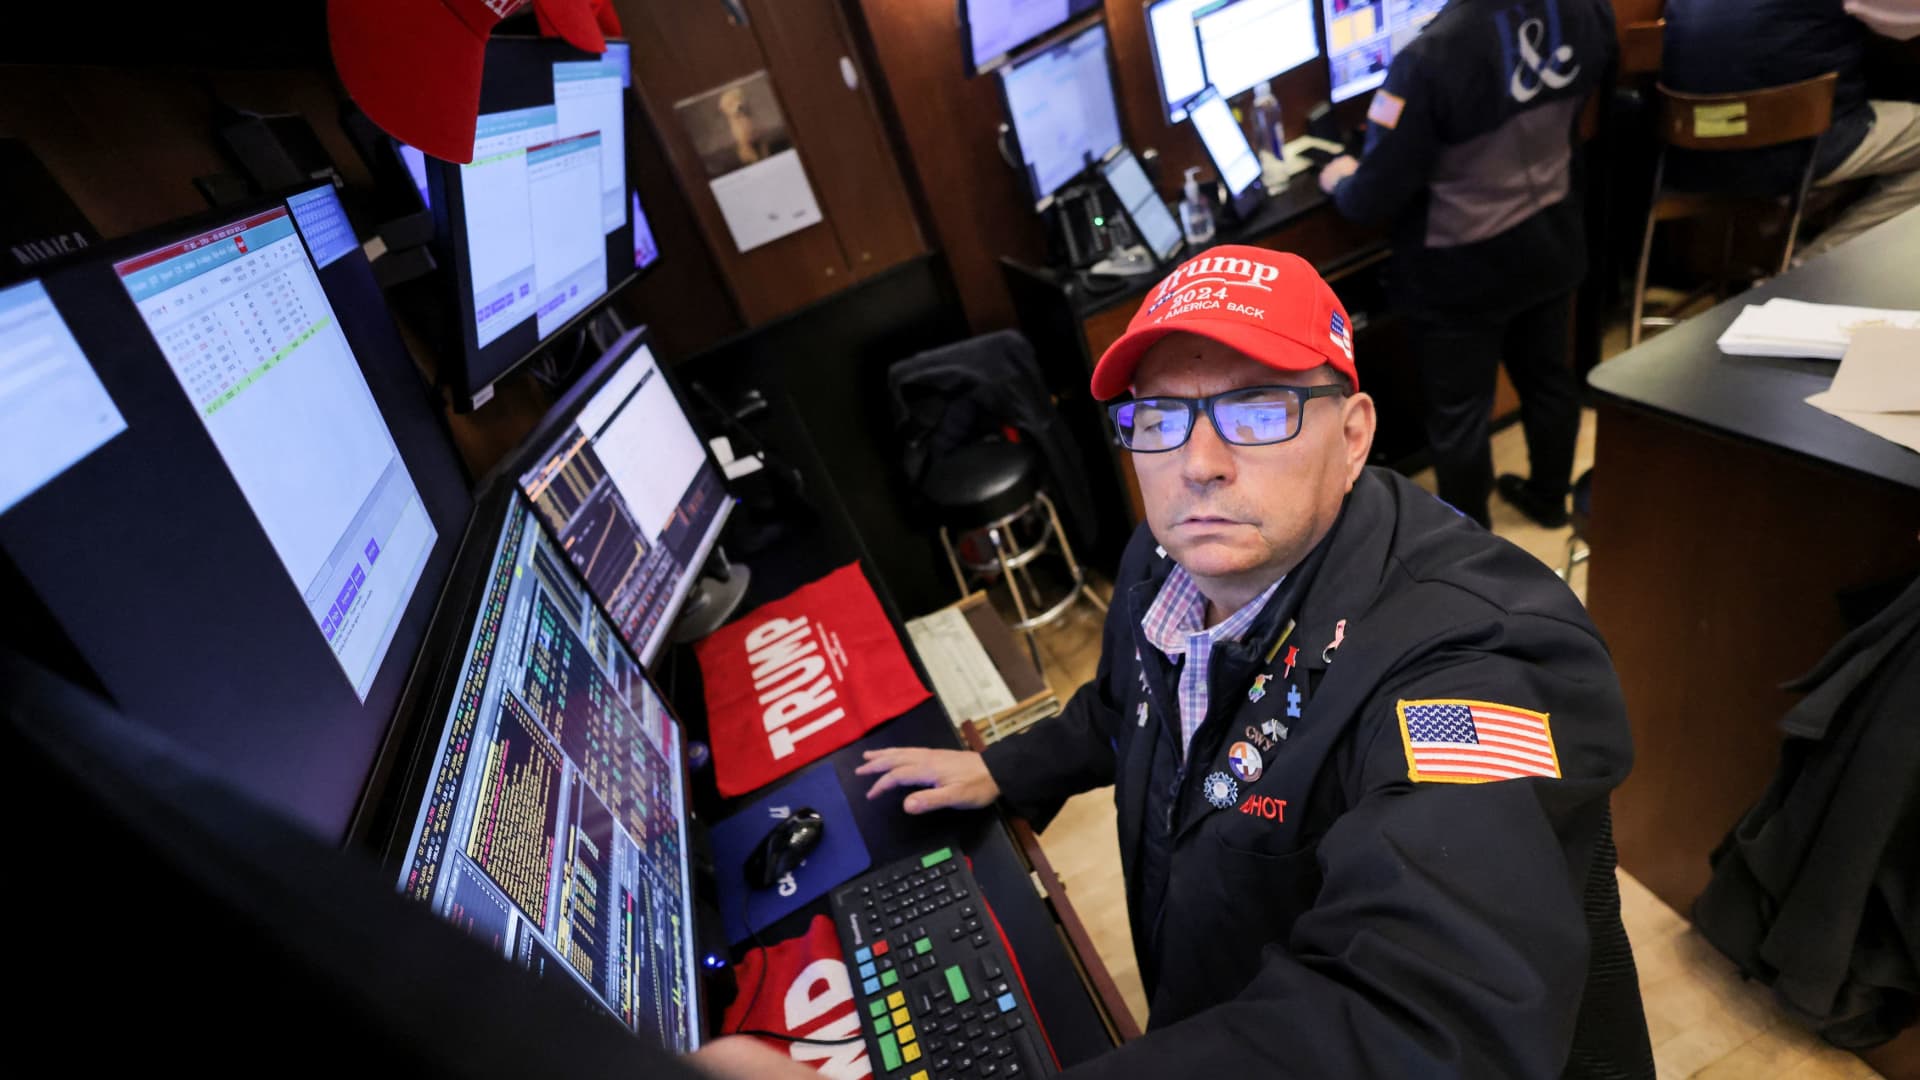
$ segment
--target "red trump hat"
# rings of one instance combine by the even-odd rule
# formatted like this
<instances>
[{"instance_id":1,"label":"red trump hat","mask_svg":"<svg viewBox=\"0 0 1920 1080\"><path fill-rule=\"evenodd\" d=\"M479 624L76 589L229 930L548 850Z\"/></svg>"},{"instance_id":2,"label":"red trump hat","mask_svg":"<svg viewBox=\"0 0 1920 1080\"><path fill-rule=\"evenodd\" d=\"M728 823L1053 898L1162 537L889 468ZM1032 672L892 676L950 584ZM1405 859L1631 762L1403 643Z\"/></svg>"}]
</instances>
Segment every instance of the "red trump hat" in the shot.
<instances>
[{"instance_id":1,"label":"red trump hat","mask_svg":"<svg viewBox=\"0 0 1920 1080\"><path fill-rule=\"evenodd\" d=\"M371 119L391 135L444 161L465 162L471 160L487 40L496 24L525 5L529 0L328 0L328 20L331 51L337 71L350 96ZM588 52L604 52L605 40L587 0L537 0L542 31L556 34Z\"/></svg>"},{"instance_id":2,"label":"red trump hat","mask_svg":"<svg viewBox=\"0 0 1920 1080\"><path fill-rule=\"evenodd\" d=\"M1358 390L1350 321L1342 304L1313 267L1298 255L1251 246L1221 245L1186 261L1153 288L1121 337L1103 353L1093 372L1090 389L1097 400L1115 397L1128 390L1141 356L1159 340L1175 333L1191 333L1216 341L1280 371L1307 371L1326 365L1338 370Z\"/></svg>"}]
</instances>

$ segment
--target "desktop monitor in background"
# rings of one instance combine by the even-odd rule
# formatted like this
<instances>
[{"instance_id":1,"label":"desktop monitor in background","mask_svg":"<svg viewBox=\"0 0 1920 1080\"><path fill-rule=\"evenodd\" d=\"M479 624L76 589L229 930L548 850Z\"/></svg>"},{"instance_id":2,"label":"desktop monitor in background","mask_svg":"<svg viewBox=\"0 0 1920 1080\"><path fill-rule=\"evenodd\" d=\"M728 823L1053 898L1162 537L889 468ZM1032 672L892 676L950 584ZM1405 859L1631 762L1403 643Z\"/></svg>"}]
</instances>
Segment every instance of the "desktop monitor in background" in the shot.
<instances>
[{"instance_id":1,"label":"desktop monitor in background","mask_svg":"<svg viewBox=\"0 0 1920 1080\"><path fill-rule=\"evenodd\" d=\"M1330 99L1337 103L1383 85L1394 55L1408 44L1445 5L1447 0L1322 0L1327 42L1326 52L1330 78Z\"/></svg>"},{"instance_id":2,"label":"desktop monitor in background","mask_svg":"<svg viewBox=\"0 0 1920 1080\"><path fill-rule=\"evenodd\" d=\"M394 145L399 156L420 197L422 206L430 209L432 204L427 159L423 151L397 140Z\"/></svg>"},{"instance_id":3,"label":"desktop monitor in background","mask_svg":"<svg viewBox=\"0 0 1920 1080\"><path fill-rule=\"evenodd\" d=\"M1001 65L1020 47L1101 6L1101 0L958 0L958 11L966 75L973 76L987 72Z\"/></svg>"},{"instance_id":4,"label":"desktop monitor in background","mask_svg":"<svg viewBox=\"0 0 1920 1080\"><path fill-rule=\"evenodd\" d=\"M643 332L631 331L554 407L549 427L535 435L517 478L520 486L640 662L649 665L658 654L718 538L731 507L720 470L688 418Z\"/></svg>"},{"instance_id":5,"label":"desktop monitor in background","mask_svg":"<svg viewBox=\"0 0 1920 1080\"><path fill-rule=\"evenodd\" d=\"M29 357L28 379L0 379L0 415L23 413L58 431L27 469L37 488L0 510L0 546L99 682L128 715L186 746L223 778L330 839L345 837L406 688L471 505L465 476L432 398L420 381L332 187L323 185L282 200L262 201L96 250L0 292L0 358Z\"/></svg>"},{"instance_id":6,"label":"desktop monitor in background","mask_svg":"<svg viewBox=\"0 0 1920 1080\"><path fill-rule=\"evenodd\" d=\"M488 43L472 162L459 165L430 160L442 179L431 190L444 193L442 245L450 262L460 370L452 388L462 403L483 402L491 385L556 335L566 331L635 273L636 244L625 149L630 73L625 42L610 42L607 53L594 58L556 40L496 38Z\"/></svg>"},{"instance_id":7,"label":"desktop monitor in background","mask_svg":"<svg viewBox=\"0 0 1920 1080\"><path fill-rule=\"evenodd\" d=\"M1054 193L1123 142L1108 55L1106 27L1098 22L1067 39L1005 67L1000 72L1003 99L1031 193L1037 206L1044 206Z\"/></svg>"},{"instance_id":8,"label":"desktop monitor in background","mask_svg":"<svg viewBox=\"0 0 1920 1080\"><path fill-rule=\"evenodd\" d=\"M638 193L634 192L631 196L631 207L633 226L633 264L636 271L644 270L652 266L659 258L659 248L641 204Z\"/></svg>"},{"instance_id":9,"label":"desktop monitor in background","mask_svg":"<svg viewBox=\"0 0 1920 1080\"><path fill-rule=\"evenodd\" d=\"M433 720L418 742L396 823L397 887L502 956L547 978L575 984L629 1030L655 1034L671 1052L695 1049L703 1032L688 841L683 735L675 720L516 490L503 483L484 496L477 519L492 525L462 557L456 587L465 582L454 653L433 702Z\"/></svg>"},{"instance_id":10,"label":"desktop monitor in background","mask_svg":"<svg viewBox=\"0 0 1920 1080\"><path fill-rule=\"evenodd\" d=\"M1123 147L1100 166L1102 174L1134 233L1148 249L1157 265L1165 266L1171 263L1184 242L1181 229L1129 148Z\"/></svg>"},{"instance_id":11,"label":"desktop monitor in background","mask_svg":"<svg viewBox=\"0 0 1920 1080\"><path fill-rule=\"evenodd\" d=\"M1217 90L1210 87L1189 104L1190 117L1213 164L1237 211L1244 213L1250 201L1256 201L1265 191L1259 184L1263 167L1226 101Z\"/></svg>"},{"instance_id":12,"label":"desktop monitor in background","mask_svg":"<svg viewBox=\"0 0 1920 1080\"><path fill-rule=\"evenodd\" d=\"M1312 61L1320 55L1312 0L1222 0L1194 11L1194 26L1207 82L1217 88L1221 96L1229 99L1281 74Z\"/></svg>"},{"instance_id":13,"label":"desktop monitor in background","mask_svg":"<svg viewBox=\"0 0 1920 1080\"><path fill-rule=\"evenodd\" d=\"M0 288L0 515L125 430L126 422L39 281L33 280Z\"/></svg>"},{"instance_id":14,"label":"desktop monitor in background","mask_svg":"<svg viewBox=\"0 0 1920 1080\"><path fill-rule=\"evenodd\" d=\"M1144 15L1161 101L1169 123L1179 123L1187 118L1187 103L1207 87L1207 78L1194 25L1194 12L1213 4L1216 0L1148 0Z\"/></svg>"}]
</instances>

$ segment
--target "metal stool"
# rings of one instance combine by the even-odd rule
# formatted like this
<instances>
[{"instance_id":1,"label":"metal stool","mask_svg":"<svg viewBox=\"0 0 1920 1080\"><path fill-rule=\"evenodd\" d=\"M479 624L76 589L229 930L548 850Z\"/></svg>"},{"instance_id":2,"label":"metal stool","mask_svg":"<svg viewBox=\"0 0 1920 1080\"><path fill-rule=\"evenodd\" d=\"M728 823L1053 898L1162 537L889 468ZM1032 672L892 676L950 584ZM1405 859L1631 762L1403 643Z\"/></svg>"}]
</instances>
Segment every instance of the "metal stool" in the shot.
<instances>
[{"instance_id":1,"label":"metal stool","mask_svg":"<svg viewBox=\"0 0 1920 1080\"><path fill-rule=\"evenodd\" d=\"M939 535L962 598L970 593L969 573L983 577L997 573L1006 584L1019 618L1012 628L1025 634L1036 666L1045 672L1033 631L1062 618L1082 595L1104 614L1108 606L1087 583L1086 574L1073 553L1053 501L1037 484L1037 456L1028 445L1010 442L988 442L969 445L931 464L919 487L940 517ZM1043 597L1028 566L1056 544L1070 574L1071 586L1063 597L1049 605ZM963 558L953 537L957 531L961 545L976 539L993 552L993 559ZM1025 597L1019 584L1025 579Z\"/></svg>"},{"instance_id":2,"label":"metal stool","mask_svg":"<svg viewBox=\"0 0 1920 1080\"><path fill-rule=\"evenodd\" d=\"M1589 468L1572 485L1572 511L1570 517L1572 531L1567 542L1567 557L1563 568L1557 572L1562 579L1570 582L1574 568L1590 558L1590 546L1587 539L1591 521L1591 495L1593 470Z\"/></svg>"}]
</instances>

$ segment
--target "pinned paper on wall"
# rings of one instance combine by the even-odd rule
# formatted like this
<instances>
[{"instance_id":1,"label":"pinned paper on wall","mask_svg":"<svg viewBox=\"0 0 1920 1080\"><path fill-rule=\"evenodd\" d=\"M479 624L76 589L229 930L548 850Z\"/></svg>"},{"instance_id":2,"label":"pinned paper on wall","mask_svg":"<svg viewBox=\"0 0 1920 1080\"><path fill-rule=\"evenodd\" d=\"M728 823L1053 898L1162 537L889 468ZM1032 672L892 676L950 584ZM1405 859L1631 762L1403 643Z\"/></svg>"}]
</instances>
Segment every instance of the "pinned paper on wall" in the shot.
<instances>
[{"instance_id":1,"label":"pinned paper on wall","mask_svg":"<svg viewBox=\"0 0 1920 1080\"><path fill-rule=\"evenodd\" d=\"M676 103L674 109L709 179L709 185L737 248L743 253L824 220L822 212L793 142L769 76L762 70Z\"/></svg>"}]
</instances>

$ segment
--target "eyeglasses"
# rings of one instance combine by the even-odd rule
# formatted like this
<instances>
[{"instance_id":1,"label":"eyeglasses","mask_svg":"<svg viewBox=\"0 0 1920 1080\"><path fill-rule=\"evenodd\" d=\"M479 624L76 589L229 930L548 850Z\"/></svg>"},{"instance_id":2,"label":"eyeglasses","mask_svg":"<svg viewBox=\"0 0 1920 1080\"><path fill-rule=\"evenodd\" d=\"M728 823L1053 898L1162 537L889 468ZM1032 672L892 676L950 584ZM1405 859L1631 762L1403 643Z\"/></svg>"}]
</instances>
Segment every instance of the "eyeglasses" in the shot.
<instances>
[{"instance_id":1,"label":"eyeglasses","mask_svg":"<svg viewBox=\"0 0 1920 1080\"><path fill-rule=\"evenodd\" d=\"M1205 410L1222 441L1239 446L1267 445L1290 440L1299 434L1305 404L1313 398L1346 396L1345 385L1329 384L1306 387L1278 386L1242 388L1202 398L1164 397L1139 398L1108 405L1108 411L1122 446L1137 453L1156 453L1176 450L1190 440L1197 412Z\"/></svg>"}]
</instances>

